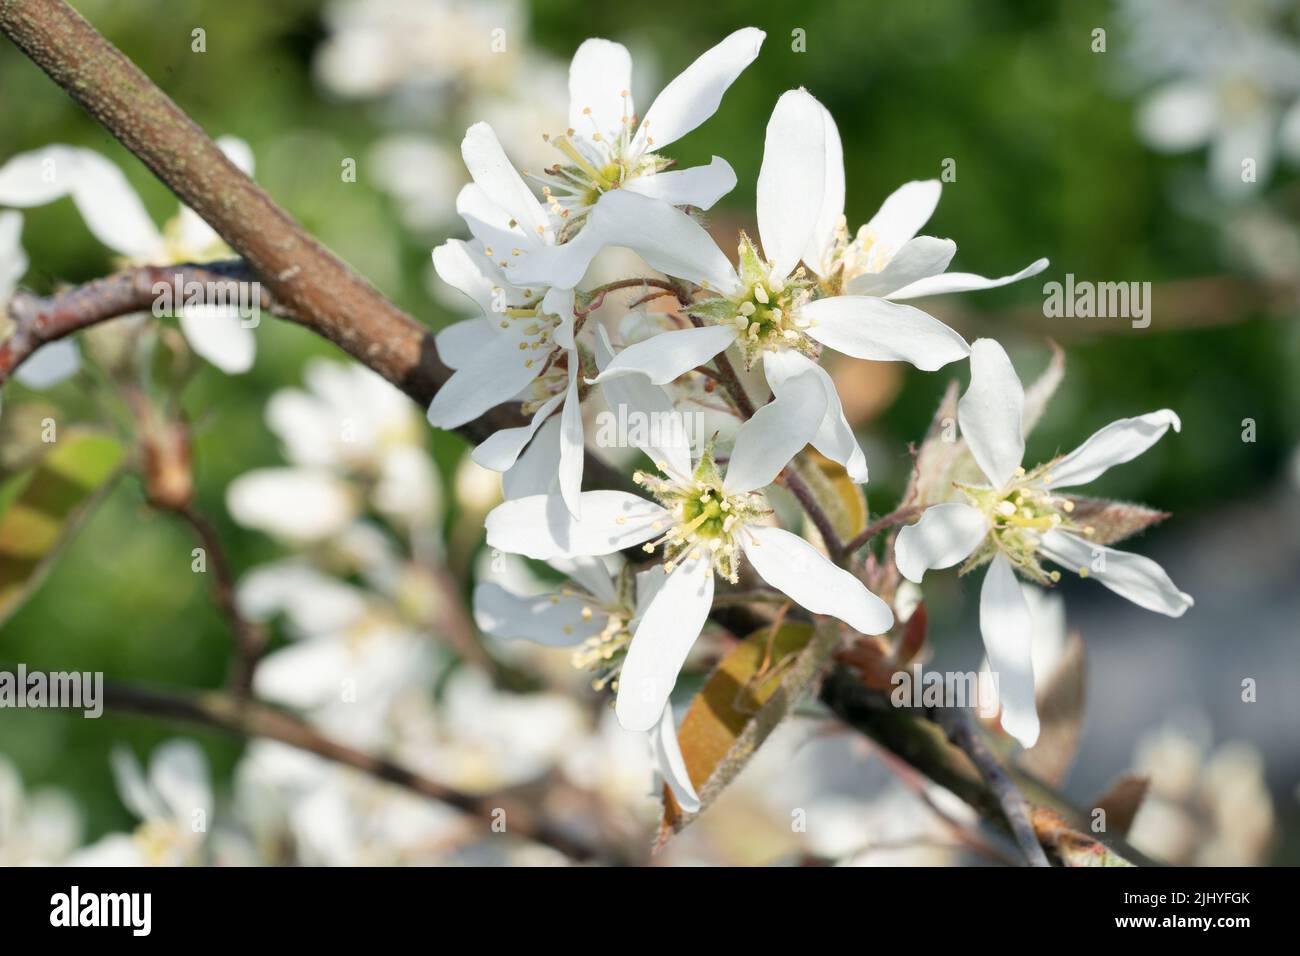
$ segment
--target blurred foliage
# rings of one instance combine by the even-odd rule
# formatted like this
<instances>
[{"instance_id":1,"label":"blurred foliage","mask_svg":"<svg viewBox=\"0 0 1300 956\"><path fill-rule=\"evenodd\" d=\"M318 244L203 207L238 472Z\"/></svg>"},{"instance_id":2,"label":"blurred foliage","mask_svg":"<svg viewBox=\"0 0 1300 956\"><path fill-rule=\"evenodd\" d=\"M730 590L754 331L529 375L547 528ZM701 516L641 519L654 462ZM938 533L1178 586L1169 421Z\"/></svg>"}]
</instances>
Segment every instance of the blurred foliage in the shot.
<instances>
[{"instance_id":1,"label":"blurred foliage","mask_svg":"<svg viewBox=\"0 0 1300 956\"><path fill-rule=\"evenodd\" d=\"M1002 314L1039 308L1041 282L1072 272L1081 279L1154 281L1227 273L1214 225L1176 210L1167 190L1174 173L1202 168L1204 156L1155 157L1133 136L1133 102L1122 78L1113 10L1106 4L923 0L885 4L844 0L777 7L724 0L592 5L578 0L541 0L532 12L533 42L564 63L584 36L624 40L653 77L651 92L729 31L750 23L769 31L762 56L731 89L716 117L673 149L688 167L722 154L736 169L740 185L712 215L749 225L767 115L782 90L805 85L833 111L845 142L850 226L866 221L884 197L903 181L937 176L945 157L958 169L927 232L959 241L956 268L1000 276L1045 254L1053 267L1039 280L963 297L962 306L988 319L1030 379L1047 360L1039 322L1029 334ZM397 222L391 199L361 172L358 183L341 182L340 160L362 156L381 128L374 108L330 97L312 79L311 58L325 31L314 0L79 0L75 6L213 134L238 134L254 146L259 182L312 231L412 313L439 327L454 317L427 292L428 254L437 236L411 236ZM1181 413L1185 431L1090 489L1189 513L1266 492L1300 438L1300 337L1289 318L1225 314L1217 327L1179 332L1177 315L1156 313L1151 330L1134 333L1123 320L1094 320L1086 337L1070 336L1066 382L1029 448L1034 461L1070 447L1112 419L1169 406ZM188 531L145 507L138 485L127 480L89 521L39 593L0 633L0 659L34 668L104 670L111 678L214 687L223 681L230 638L206 598L206 580L191 573ZM275 556L273 544L234 525L224 514L223 489L237 473L280 460L261 411L272 390L299 382L304 359L335 350L297 328L268 319L259 330L256 366L242 378L204 370L185 398L198 430L199 505L217 520L239 569ZM108 715L96 722L58 715L6 712L0 720L0 750L13 756L29 781L67 785L88 809L91 835L130 823L114 794L106 757L110 741L126 739L141 751L170 733L159 724ZM159 222L175 213L175 199L12 46L0 39L0 158L58 141L95 147L120 164ZM22 237L34 266L24 283L40 291L106 273L111 260L66 201L30 212ZM908 371L898 400L871 426L873 459L872 509L886 511L907 472L906 446L927 424L948 377ZM52 395L67 420L96 417L88 399L69 385ZM219 776L228 772L239 745L202 734ZM464 446L454 435L430 438L439 461L449 467ZM1093 26L1111 27L1111 53L1093 54L1088 43ZM189 35L196 25L207 30L207 53L192 54ZM1241 442L1241 420L1258 421L1258 443ZM795 29L805 30L807 53L791 50ZM5 406L23 398L10 385Z\"/></svg>"}]
</instances>

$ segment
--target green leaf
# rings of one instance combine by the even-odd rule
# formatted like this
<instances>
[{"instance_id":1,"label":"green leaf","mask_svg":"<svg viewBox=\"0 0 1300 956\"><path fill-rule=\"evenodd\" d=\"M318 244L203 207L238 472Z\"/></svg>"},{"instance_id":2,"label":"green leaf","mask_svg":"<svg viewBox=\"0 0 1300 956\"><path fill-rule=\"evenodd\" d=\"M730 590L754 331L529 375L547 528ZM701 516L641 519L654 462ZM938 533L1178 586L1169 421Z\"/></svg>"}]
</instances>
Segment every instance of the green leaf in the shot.
<instances>
[{"instance_id":1,"label":"green leaf","mask_svg":"<svg viewBox=\"0 0 1300 956\"><path fill-rule=\"evenodd\" d=\"M112 437L89 431L67 432L34 466L10 480L0 495L0 624L7 620L40 584L61 546L69 540L94 501L109 486L125 454L121 444Z\"/></svg>"},{"instance_id":2,"label":"green leaf","mask_svg":"<svg viewBox=\"0 0 1300 956\"><path fill-rule=\"evenodd\" d=\"M692 702L679 728L678 738L688 773L699 793L702 813L741 771L766 738L784 718L790 714L821 673L838 643L838 625L828 622L818 626L799 622L782 624L775 632L767 626L749 636L726 655ZM691 823L699 814L683 814L666 786L658 846Z\"/></svg>"}]
</instances>

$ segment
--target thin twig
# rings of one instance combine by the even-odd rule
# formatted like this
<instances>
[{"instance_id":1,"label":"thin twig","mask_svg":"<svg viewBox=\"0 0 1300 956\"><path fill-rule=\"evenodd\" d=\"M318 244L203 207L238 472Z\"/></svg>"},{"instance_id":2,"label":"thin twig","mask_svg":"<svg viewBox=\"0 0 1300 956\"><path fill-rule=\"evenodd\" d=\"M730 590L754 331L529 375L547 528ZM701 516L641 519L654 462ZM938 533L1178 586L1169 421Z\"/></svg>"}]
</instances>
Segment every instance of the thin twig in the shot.
<instances>
[{"instance_id":1,"label":"thin twig","mask_svg":"<svg viewBox=\"0 0 1300 956\"><path fill-rule=\"evenodd\" d=\"M158 718L169 718L213 728L245 737L274 740L304 750L453 807L465 813L490 822L504 821L507 832L553 848L573 860L624 863L621 853L609 847L596 848L581 842L529 810L519 799L506 794L471 795L446 786L381 757L371 755L329 738L298 718L270 705L254 701L237 701L231 696L216 692L186 695L106 681L103 690L104 705L110 709Z\"/></svg>"},{"instance_id":2,"label":"thin twig","mask_svg":"<svg viewBox=\"0 0 1300 956\"><path fill-rule=\"evenodd\" d=\"M968 710L964 708L935 708L932 712L933 718L944 730L950 740L970 758L997 799L1014 837L1030 866L1050 868L1050 864L1034 830L1027 801L975 728Z\"/></svg>"},{"instance_id":3,"label":"thin twig","mask_svg":"<svg viewBox=\"0 0 1300 956\"><path fill-rule=\"evenodd\" d=\"M238 702L251 697L255 669L266 647L268 635L264 627L246 617L238 604L235 577L221 538L214 525L190 503L169 509L189 526L200 542L212 572L212 595L214 604L228 622L235 639L235 658L230 680L232 694Z\"/></svg>"},{"instance_id":4,"label":"thin twig","mask_svg":"<svg viewBox=\"0 0 1300 956\"><path fill-rule=\"evenodd\" d=\"M782 479L786 486L794 495L817 528L829 553L832 560L839 564L845 552L844 547L829 516L821 506L812 490L792 464L782 472Z\"/></svg>"},{"instance_id":5,"label":"thin twig","mask_svg":"<svg viewBox=\"0 0 1300 956\"><path fill-rule=\"evenodd\" d=\"M918 513L920 509L916 506L902 506L869 524L861 533L844 546L844 553L849 556L857 551L883 530L905 522Z\"/></svg>"}]
</instances>

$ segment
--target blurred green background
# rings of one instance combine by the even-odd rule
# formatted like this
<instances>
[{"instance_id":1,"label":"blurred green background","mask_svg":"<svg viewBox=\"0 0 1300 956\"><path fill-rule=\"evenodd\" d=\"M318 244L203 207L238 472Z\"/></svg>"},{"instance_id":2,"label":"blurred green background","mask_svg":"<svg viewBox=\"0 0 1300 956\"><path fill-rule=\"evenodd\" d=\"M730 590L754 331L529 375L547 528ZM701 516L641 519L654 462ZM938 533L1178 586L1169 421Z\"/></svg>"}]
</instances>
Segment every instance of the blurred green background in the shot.
<instances>
[{"instance_id":1,"label":"blurred green background","mask_svg":"<svg viewBox=\"0 0 1300 956\"><path fill-rule=\"evenodd\" d=\"M1094 490L1156 504L1188 519L1275 492L1300 441L1300 337L1293 314L1266 314L1229 294L1207 322L1188 324L1176 297L1157 298L1152 328L1138 332L1121 320L1051 320L1041 318L1041 283L1071 272L1082 280L1164 282L1235 274L1215 221L1178 208L1169 184L1203 169L1205 155L1155 156L1134 136L1134 99L1123 80L1114 10L1107 3L823 2L780 11L727 0L629 5L556 0L531 7L528 43L564 64L583 37L604 36L623 41L654 71L653 91L726 33L749 24L769 32L761 57L730 90L716 116L672 150L685 167L722 155L734 166L740 184L712 215L715 221L752 226L753 194L766 118L781 91L805 85L835 114L845 143L850 227L867 220L887 194L905 180L935 177L948 157L958 170L926 232L958 241L956 268L999 276L1045 255L1052 267L1038 280L961 298L949 315L967 335L997 333L1029 378L1046 361L1045 334L1068 345L1068 385L1029 446L1033 461L1070 447L1111 419L1168 406L1181 412L1185 432L1104 479ZM394 199L373 180L363 159L356 184L340 181L341 158L363 156L379 136L398 128L418 129L456 144L460 131L398 118L374 103L332 97L313 78L312 58L327 34L319 4L308 0L83 0L75 6L211 133L240 135L254 146L258 181L308 228L409 311L437 327L456 317L427 291L428 256L439 235L403 228ZM185 529L149 511L136 484L126 481L91 519L38 594L0 633L0 659L36 668L98 670L119 679L208 687L224 680L230 639L189 566L192 541ZM218 518L240 569L277 555L269 539L234 526L224 514L223 491L234 475L282 460L261 416L267 395L297 382L304 359L335 350L297 328L268 319L259 330L256 367L242 378L205 370L185 396L198 430L199 505ZM29 782L67 786L88 811L88 837L132 823L114 794L106 755L112 741L127 740L140 751L175 731L140 719L111 716L93 722L57 714L0 712L0 750L14 759ZM58 141L96 147L121 165L159 223L175 213L176 200L6 41L0 40L0 158ZM23 239L33 264L24 284L41 291L106 273L111 259L66 201L27 213ZM919 438L949 377L907 371L897 398L867 430L894 463L873 461L872 510L887 510L906 474L905 442ZM1294 218L1300 190L1292 173L1281 171L1264 193L1284 217ZM61 421L95 417L86 397L67 387L39 398L59 405ZM219 775L228 773L240 746L229 739L201 734ZM459 438L431 436L438 459L449 469L464 447ZM1111 28L1109 52L1090 51L1091 29ZM207 52L191 53L193 28L207 30ZM1257 421L1257 442L1239 440L1244 418ZM794 29L806 31L806 53L791 50ZM5 407L21 400L11 385Z\"/></svg>"}]
</instances>

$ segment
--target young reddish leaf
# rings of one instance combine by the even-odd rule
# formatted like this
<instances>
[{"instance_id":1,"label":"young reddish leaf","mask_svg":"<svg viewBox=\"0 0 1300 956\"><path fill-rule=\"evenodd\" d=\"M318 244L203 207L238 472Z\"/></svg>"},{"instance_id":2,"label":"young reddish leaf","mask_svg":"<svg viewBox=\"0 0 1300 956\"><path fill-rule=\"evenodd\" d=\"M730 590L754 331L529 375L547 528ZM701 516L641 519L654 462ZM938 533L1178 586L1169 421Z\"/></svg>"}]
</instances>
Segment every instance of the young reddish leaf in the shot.
<instances>
[{"instance_id":1,"label":"young reddish leaf","mask_svg":"<svg viewBox=\"0 0 1300 956\"><path fill-rule=\"evenodd\" d=\"M1125 774L1116 780L1107 791L1093 803L1094 809L1103 809L1105 813L1107 831L1122 836L1126 836L1148 790L1150 782L1148 777L1136 774Z\"/></svg>"},{"instance_id":2,"label":"young reddish leaf","mask_svg":"<svg viewBox=\"0 0 1300 956\"><path fill-rule=\"evenodd\" d=\"M1093 527L1094 531L1088 540L1100 545L1111 545L1142 531L1168 518L1170 513L1151 509L1141 505L1080 496L1066 495L1076 506L1070 515L1071 519L1081 525Z\"/></svg>"},{"instance_id":3,"label":"young reddish leaf","mask_svg":"<svg viewBox=\"0 0 1300 956\"><path fill-rule=\"evenodd\" d=\"M1036 834L1044 845L1055 852L1064 865L1071 867L1130 867L1134 865L1101 842L1070 827L1061 815L1050 809L1039 807L1032 811L1032 821Z\"/></svg>"}]
</instances>

